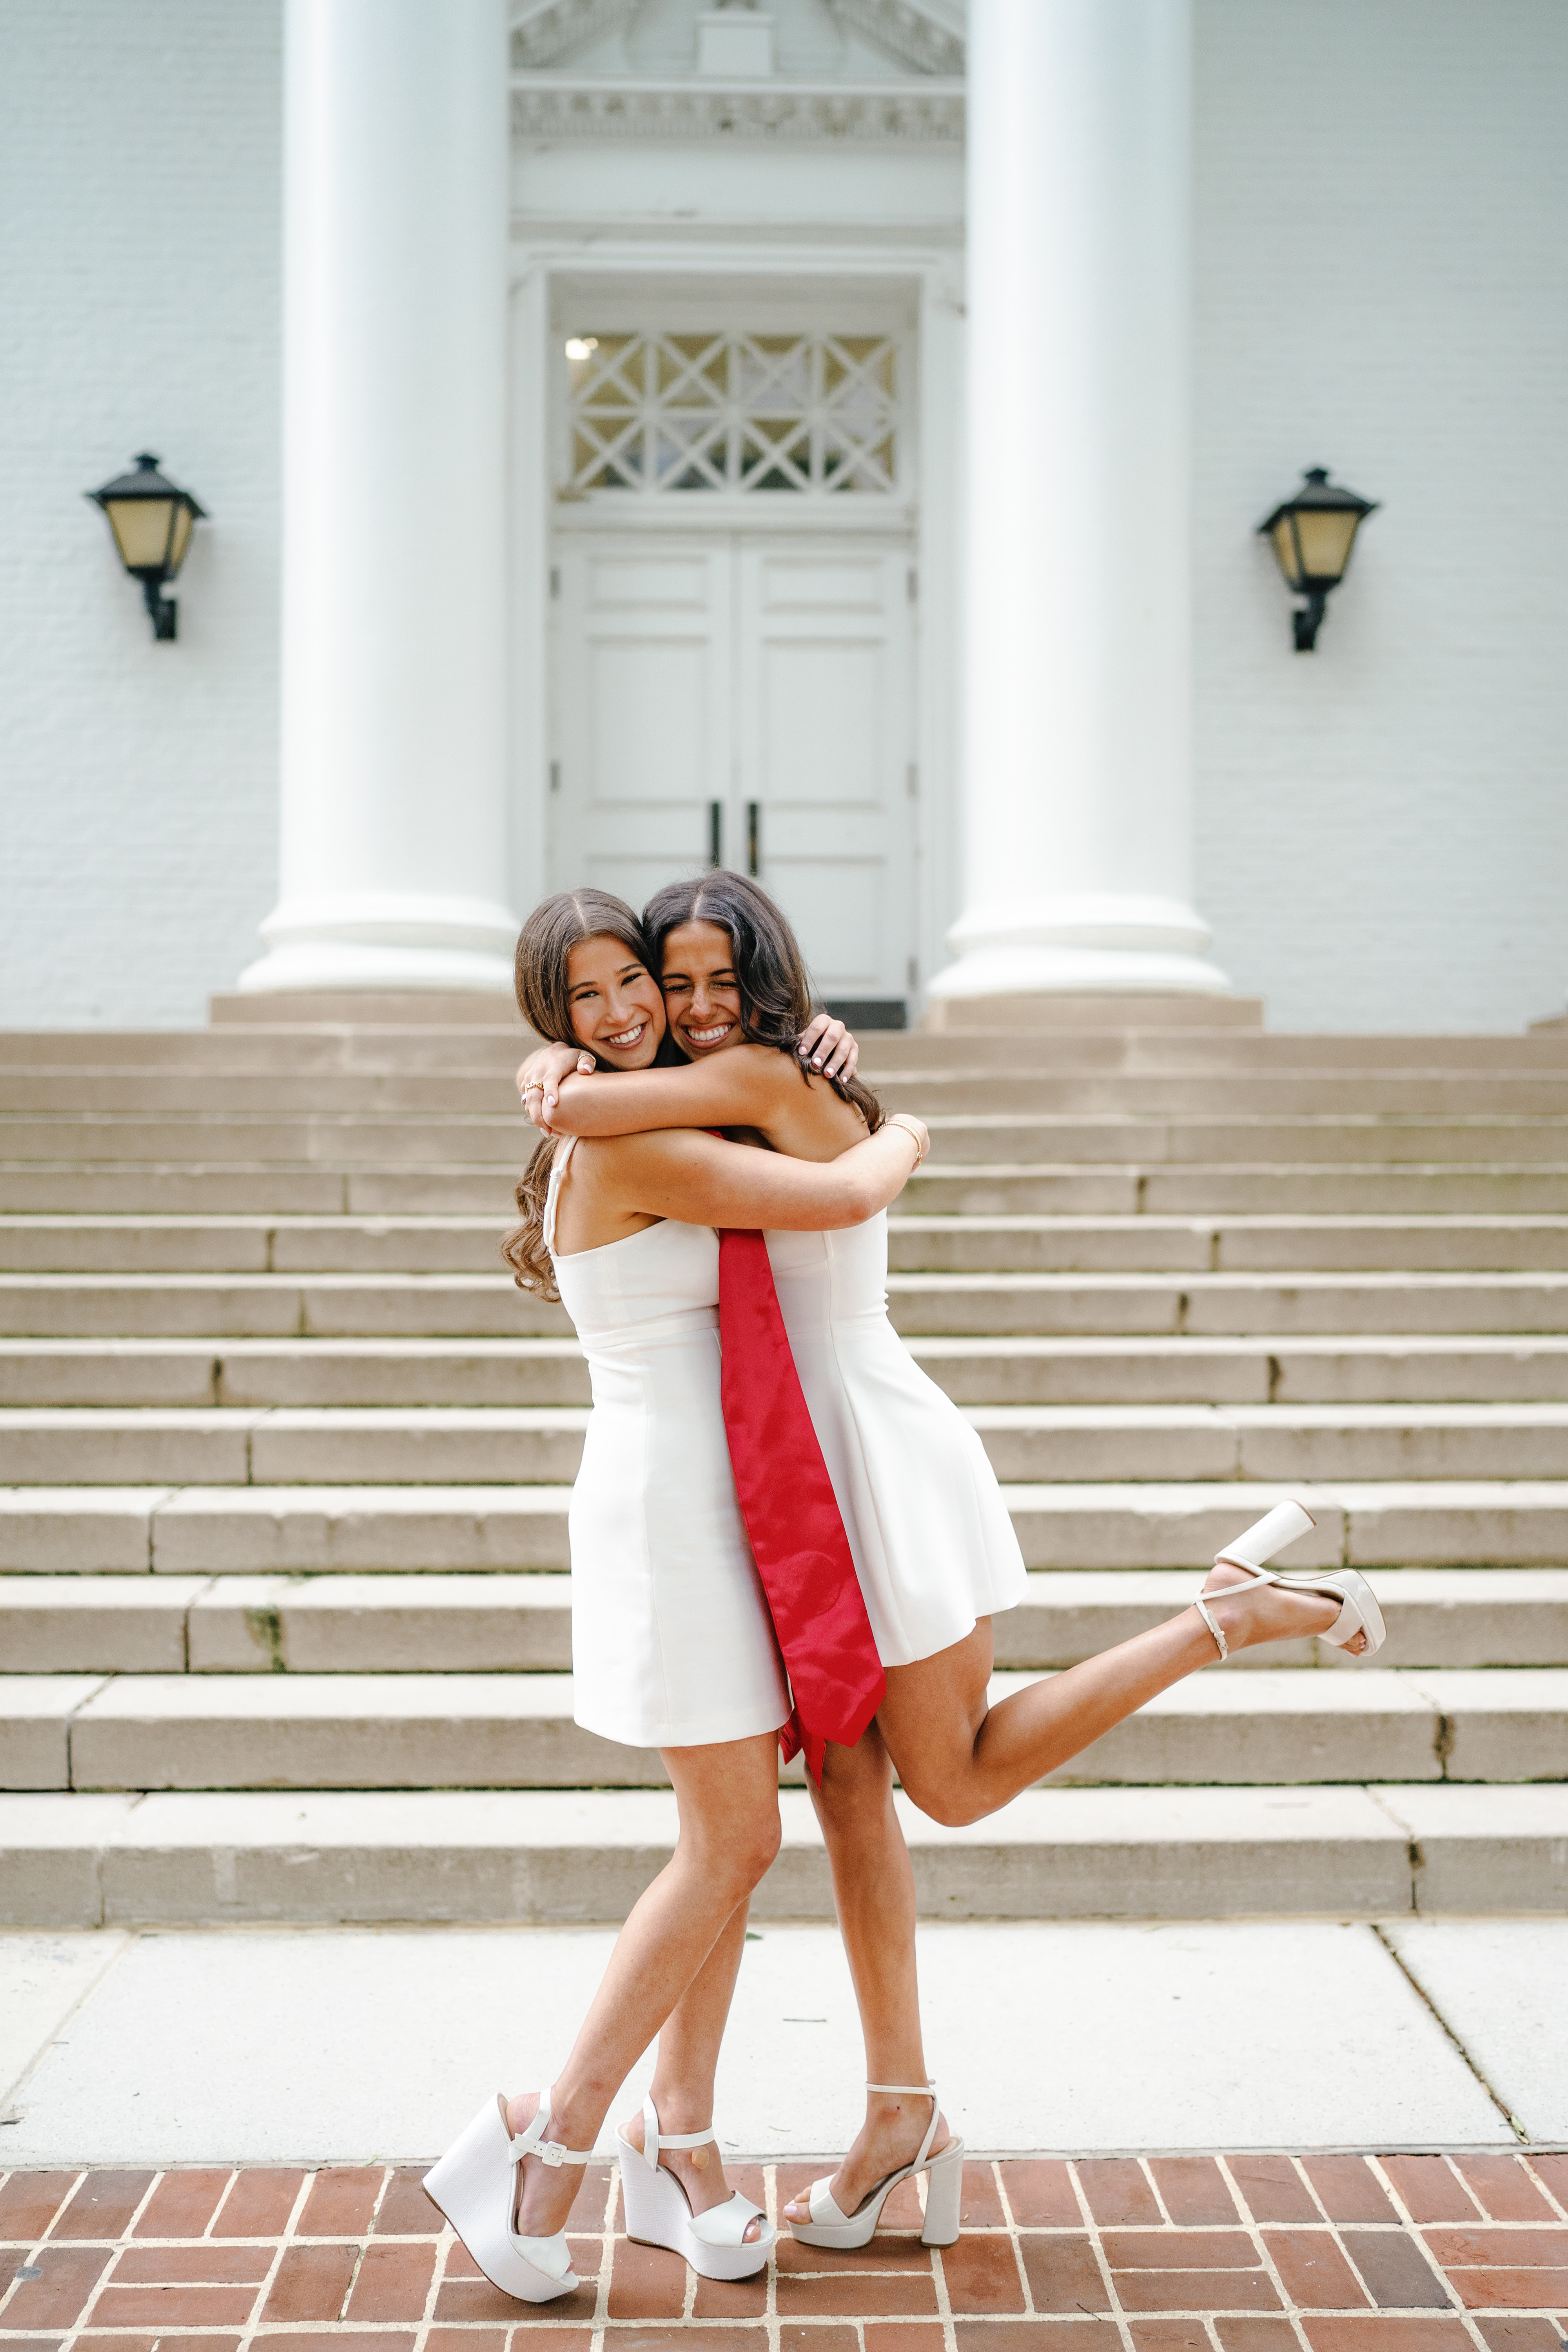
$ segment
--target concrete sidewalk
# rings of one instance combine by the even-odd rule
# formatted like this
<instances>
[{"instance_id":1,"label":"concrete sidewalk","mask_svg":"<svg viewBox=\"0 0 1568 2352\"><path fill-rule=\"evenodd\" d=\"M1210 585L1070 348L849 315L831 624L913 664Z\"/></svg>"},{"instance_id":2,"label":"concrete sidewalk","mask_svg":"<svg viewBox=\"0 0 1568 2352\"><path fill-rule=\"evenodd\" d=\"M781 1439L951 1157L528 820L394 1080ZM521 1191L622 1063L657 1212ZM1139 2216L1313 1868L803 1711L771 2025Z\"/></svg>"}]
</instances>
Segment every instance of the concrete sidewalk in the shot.
<instances>
[{"instance_id":1,"label":"concrete sidewalk","mask_svg":"<svg viewBox=\"0 0 1568 2352\"><path fill-rule=\"evenodd\" d=\"M989 2152L1267 2147L1474 2148L1568 2143L1568 1920L1405 1920L1383 1926L1266 1922L921 1926L921 1956L930 2061L950 2120L973 2149ZM0 1937L0 2166L418 2161L433 2157L491 2089L533 2087L558 2067L614 1939L611 1929L110 1932ZM862 2064L854 2000L836 1932L769 1922L749 1946L720 2080L717 2122L727 2150L764 2160L835 2152L856 2126Z\"/></svg>"}]
</instances>

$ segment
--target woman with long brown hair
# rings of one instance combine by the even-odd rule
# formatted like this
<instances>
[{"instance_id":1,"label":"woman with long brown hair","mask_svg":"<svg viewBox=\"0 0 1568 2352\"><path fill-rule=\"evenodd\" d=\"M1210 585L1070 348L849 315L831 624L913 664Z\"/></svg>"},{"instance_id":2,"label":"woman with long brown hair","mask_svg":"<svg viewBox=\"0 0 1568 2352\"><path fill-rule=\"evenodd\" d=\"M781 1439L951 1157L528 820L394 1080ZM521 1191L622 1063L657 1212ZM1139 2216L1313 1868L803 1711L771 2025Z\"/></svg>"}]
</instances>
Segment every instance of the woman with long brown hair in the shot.
<instances>
[{"instance_id":1,"label":"woman with long brown hair","mask_svg":"<svg viewBox=\"0 0 1568 2352\"><path fill-rule=\"evenodd\" d=\"M832 1866L836 1901L866 2033L868 2104L863 2127L839 2170L785 2210L792 2230L809 2243L847 2247L868 2239L893 2184L946 2155L945 2129L924 2072L914 1948L913 1870L891 1801L895 1771L908 1796L934 1820L955 1826L983 1819L1174 1683L1232 1649L1313 1633L1362 1654L1381 1644L1384 1624L1370 1590L1353 1571L1280 1581L1263 1563L1312 1524L1299 1506L1283 1506L1227 1549L1194 1605L1165 1624L988 1706L993 1613L1023 1597L1025 1570L1003 1497L975 1432L914 1363L885 1317L886 1221L880 1215L856 1228L765 1236L799 1377L838 1501L887 1680L876 1718L854 1747L829 1747L816 1801ZM555 1132L599 1136L690 1122L752 1132L772 1147L805 1153L826 1143L789 1064L811 1001L799 950L779 908L748 878L719 871L659 891L643 915L675 1038L694 1066L590 1079L559 1047L534 1054L518 1075L531 1118Z\"/></svg>"},{"instance_id":2,"label":"woman with long brown hair","mask_svg":"<svg viewBox=\"0 0 1568 2352\"><path fill-rule=\"evenodd\" d=\"M746 2277L765 2263L773 2235L757 2206L727 2192L711 2128L714 2069L744 1937L748 1899L779 1845L776 1738L793 1713L773 1622L738 1508L721 1416L717 1321L719 1225L790 1230L859 1223L894 1198L926 1147L920 1121L889 1122L875 1133L837 1097L839 1150L803 1160L743 1149L710 1134L672 1132L539 1146L517 1194L523 1219L505 1246L520 1281L566 1304L590 1360L595 1400L571 1513L575 1719L608 1738L659 1750L678 1802L675 1854L634 1906L569 2058L548 2091L489 2101L425 2183L492 2284L527 2302L547 2302L575 2287L563 2226L611 2097L656 2035L659 2054L649 2103L619 2139L629 2232L679 2252L705 2276ZM582 891L544 901L523 926L515 966L520 1006L539 1033L569 1036L605 1067L630 1072L651 1063L666 1034L665 1006L632 910L602 892Z\"/></svg>"}]
</instances>

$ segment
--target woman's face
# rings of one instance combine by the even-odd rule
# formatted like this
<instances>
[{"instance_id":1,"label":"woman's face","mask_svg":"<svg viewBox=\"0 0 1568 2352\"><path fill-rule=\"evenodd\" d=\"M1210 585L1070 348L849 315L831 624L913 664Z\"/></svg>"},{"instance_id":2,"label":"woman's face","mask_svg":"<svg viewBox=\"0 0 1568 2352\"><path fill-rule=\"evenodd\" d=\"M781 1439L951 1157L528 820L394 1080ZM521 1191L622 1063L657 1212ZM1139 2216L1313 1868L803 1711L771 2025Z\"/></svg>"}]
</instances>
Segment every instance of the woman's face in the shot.
<instances>
[{"instance_id":1,"label":"woman's face","mask_svg":"<svg viewBox=\"0 0 1568 2352\"><path fill-rule=\"evenodd\" d=\"M595 935L572 947L567 960L567 995L574 1037L609 1066L619 1069L640 1069L652 1062L667 1026L660 990L644 963L620 940L608 935Z\"/></svg>"},{"instance_id":2,"label":"woman's face","mask_svg":"<svg viewBox=\"0 0 1568 2352\"><path fill-rule=\"evenodd\" d=\"M678 1044L694 1060L744 1041L739 985L733 964L733 945L728 930L706 920L692 920L669 931L663 950L661 982L669 1025Z\"/></svg>"}]
</instances>

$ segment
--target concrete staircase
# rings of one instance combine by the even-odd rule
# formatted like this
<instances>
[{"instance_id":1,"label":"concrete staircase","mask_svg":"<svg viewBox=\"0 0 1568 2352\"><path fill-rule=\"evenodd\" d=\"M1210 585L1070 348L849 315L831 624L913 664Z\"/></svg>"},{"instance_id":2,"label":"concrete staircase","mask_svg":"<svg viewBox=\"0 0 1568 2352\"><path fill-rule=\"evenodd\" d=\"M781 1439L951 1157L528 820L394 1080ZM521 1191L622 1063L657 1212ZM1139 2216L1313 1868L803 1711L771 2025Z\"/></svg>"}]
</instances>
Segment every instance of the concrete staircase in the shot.
<instances>
[{"instance_id":1,"label":"concrete staircase","mask_svg":"<svg viewBox=\"0 0 1568 2352\"><path fill-rule=\"evenodd\" d=\"M528 1143L510 1082L522 1038L507 1009L462 999L219 1000L205 1033L0 1037L0 1917L25 1922L615 1917L669 1850L674 1808L656 1759L581 1733L571 1717L564 1511L587 1404L586 1375L563 1313L515 1290L496 1250ZM930 1119L934 1150L894 1220L891 1312L916 1356L975 1420L1006 1488L1033 1576L1028 1602L997 1624L1000 1683L1068 1664L1179 1607L1217 1545L1286 1490L1303 1496L1320 1523L1300 1563L1349 1560L1376 1571L1392 1639L1373 1668L1306 1643L1205 1672L985 1824L953 1832L906 1812L925 1908L942 1916L1563 1908L1568 1880L1568 1028L1503 1039L1271 1037L1247 1002L1068 1001L987 1008L988 1025L868 1039L868 1073L888 1101ZM785 1787L786 1845L758 1901L773 1916L825 1914L827 1879L804 1789Z\"/></svg>"}]
</instances>

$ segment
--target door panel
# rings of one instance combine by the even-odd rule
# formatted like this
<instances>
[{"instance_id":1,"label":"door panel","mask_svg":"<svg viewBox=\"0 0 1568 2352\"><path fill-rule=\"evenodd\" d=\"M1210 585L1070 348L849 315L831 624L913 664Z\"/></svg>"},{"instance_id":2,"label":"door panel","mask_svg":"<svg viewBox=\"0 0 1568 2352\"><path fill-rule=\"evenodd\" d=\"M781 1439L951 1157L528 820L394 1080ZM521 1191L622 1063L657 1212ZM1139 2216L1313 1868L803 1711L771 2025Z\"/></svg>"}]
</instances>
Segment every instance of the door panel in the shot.
<instances>
[{"instance_id":1,"label":"door panel","mask_svg":"<svg viewBox=\"0 0 1568 2352\"><path fill-rule=\"evenodd\" d=\"M567 541L560 550L560 631L556 673L557 786L553 793L552 859L554 887L588 883L616 893L638 908L659 885L707 863L710 803L727 797L731 785L731 559L726 541L679 547Z\"/></svg>"},{"instance_id":2,"label":"door panel","mask_svg":"<svg viewBox=\"0 0 1568 2352\"><path fill-rule=\"evenodd\" d=\"M552 886L592 882L640 906L662 882L700 870L709 862L711 805L719 803L722 862L744 870L754 836L759 877L795 923L818 989L833 997L904 997L914 936L911 664L906 549L902 541L787 540L715 535L707 539L562 539L556 682L557 789L552 794Z\"/></svg>"},{"instance_id":3,"label":"door panel","mask_svg":"<svg viewBox=\"0 0 1568 2352\"><path fill-rule=\"evenodd\" d=\"M742 541L738 555L738 726L741 800L757 803L761 877L792 918L819 987L832 996L903 996L912 934L912 810L908 791L911 734L906 556L900 546L802 547Z\"/></svg>"}]
</instances>

